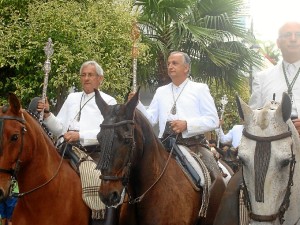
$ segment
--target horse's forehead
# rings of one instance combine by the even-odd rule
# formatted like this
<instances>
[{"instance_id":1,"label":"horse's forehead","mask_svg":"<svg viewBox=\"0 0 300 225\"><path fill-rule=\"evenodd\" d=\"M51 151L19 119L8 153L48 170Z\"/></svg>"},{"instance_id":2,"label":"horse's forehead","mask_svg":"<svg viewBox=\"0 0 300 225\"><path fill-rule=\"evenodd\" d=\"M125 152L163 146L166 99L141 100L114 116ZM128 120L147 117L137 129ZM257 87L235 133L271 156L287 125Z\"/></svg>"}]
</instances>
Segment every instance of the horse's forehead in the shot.
<instances>
[{"instance_id":1,"label":"horse's forehead","mask_svg":"<svg viewBox=\"0 0 300 225\"><path fill-rule=\"evenodd\" d=\"M125 106L122 104L115 104L117 105L112 105L110 106L108 111L105 116L104 119L103 123L108 123L108 124L117 122L121 120L123 120L125 113Z\"/></svg>"},{"instance_id":2,"label":"horse's forehead","mask_svg":"<svg viewBox=\"0 0 300 225\"><path fill-rule=\"evenodd\" d=\"M254 110L252 116L248 119L249 123L245 125L247 130L252 133L253 132L257 134L258 131L267 132L273 134L280 132L282 132L282 130L286 129L287 124L283 121L282 117L278 117L276 113L276 108L269 107L265 107L265 108L257 110Z\"/></svg>"}]
</instances>

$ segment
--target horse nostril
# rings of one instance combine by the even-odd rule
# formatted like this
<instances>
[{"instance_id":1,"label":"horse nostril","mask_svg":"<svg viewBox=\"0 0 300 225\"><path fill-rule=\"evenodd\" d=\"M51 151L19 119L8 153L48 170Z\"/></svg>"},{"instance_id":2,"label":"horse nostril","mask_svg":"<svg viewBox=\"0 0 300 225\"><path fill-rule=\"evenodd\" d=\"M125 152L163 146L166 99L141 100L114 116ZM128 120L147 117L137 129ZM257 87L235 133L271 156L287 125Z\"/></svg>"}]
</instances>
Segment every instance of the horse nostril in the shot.
<instances>
[{"instance_id":1,"label":"horse nostril","mask_svg":"<svg viewBox=\"0 0 300 225\"><path fill-rule=\"evenodd\" d=\"M109 199L109 200L112 204L116 204L119 203L120 199L120 194L119 196L118 192L115 191L111 193Z\"/></svg>"}]
</instances>

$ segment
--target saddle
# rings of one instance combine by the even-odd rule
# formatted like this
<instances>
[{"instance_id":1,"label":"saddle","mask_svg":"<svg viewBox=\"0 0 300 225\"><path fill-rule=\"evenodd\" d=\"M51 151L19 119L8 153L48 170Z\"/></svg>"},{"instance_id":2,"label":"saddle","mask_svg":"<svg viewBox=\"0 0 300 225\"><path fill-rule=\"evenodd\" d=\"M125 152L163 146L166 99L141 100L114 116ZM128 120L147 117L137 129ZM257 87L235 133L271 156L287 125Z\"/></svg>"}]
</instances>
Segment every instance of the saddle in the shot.
<instances>
[{"instance_id":1,"label":"saddle","mask_svg":"<svg viewBox=\"0 0 300 225\"><path fill-rule=\"evenodd\" d=\"M89 156L82 146L73 145L69 144L65 144L60 147L60 152L64 158L68 159L72 168L76 171L79 176L81 180L82 188L82 197L84 201L91 210L92 211L91 218L97 220L105 218L105 213L106 209L104 204L99 197L98 192L101 182L99 178L101 174L99 170L96 170L96 163L93 158Z\"/></svg>"}]
</instances>

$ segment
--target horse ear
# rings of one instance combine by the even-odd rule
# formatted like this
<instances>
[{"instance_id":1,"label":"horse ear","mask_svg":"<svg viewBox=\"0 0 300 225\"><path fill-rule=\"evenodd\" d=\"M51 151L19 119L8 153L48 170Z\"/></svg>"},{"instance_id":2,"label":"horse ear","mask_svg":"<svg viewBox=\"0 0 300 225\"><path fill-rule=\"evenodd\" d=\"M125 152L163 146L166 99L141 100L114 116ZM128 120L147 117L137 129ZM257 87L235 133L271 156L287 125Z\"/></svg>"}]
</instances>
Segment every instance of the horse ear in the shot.
<instances>
[{"instance_id":1,"label":"horse ear","mask_svg":"<svg viewBox=\"0 0 300 225\"><path fill-rule=\"evenodd\" d=\"M131 119L134 117L134 112L139 100L139 96L140 88L139 86L138 89L136 93L134 95L126 104L126 118Z\"/></svg>"},{"instance_id":2,"label":"horse ear","mask_svg":"<svg viewBox=\"0 0 300 225\"><path fill-rule=\"evenodd\" d=\"M276 111L276 115L278 113L282 113L282 117L285 123L288 119L289 119L291 115L292 105L291 100L289 96L286 92L283 92L282 96L282 100L280 106Z\"/></svg>"},{"instance_id":3,"label":"horse ear","mask_svg":"<svg viewBox=\"0 0 300 225\"><path fill-rule=\"evenodd\" d=\"M252 113L252 109L237 95L236 96L236 101L238 109L239 115L242 120L246 122L245 120L246 118L245 116L248 116L247 119Z\"/></svg>"},{"instance_id":4,"label":"horse ear","mask_svg":"<svg viewBox=\"0 0 300 225\"><path fill-rule=\"evenodd\" d=\"M105 113L106 114L108 110L108 105L103 99L100 94L99 90L95 89L94 90L95 94L95 98L96 104L98 107L100 111L104 118Z\"/></svg>"},{"instance_id":5,"label":"horse ear","mask_svg":"<svg viewBox=\"0 0 300 225\"><path fill-rule=\"evenodd\" d=\"M14 114L18 114L19 113L21 108L21 104L19 100L15 94L11 92L9 94L9 98L8 98L12 113Z\"/></svg>"},{"instance_id":6,"label":"horse ear","mask_svg":"<svg viewBox=\"0 0 300 225\"><path fill-rule=\"evenodd\" d=\"M244 120L244 114L242 110L241 104L241 100L242 101L238 95L236 95L236 103L238 108L238 112L241 119Z\"/></svg>"}]
</instances>

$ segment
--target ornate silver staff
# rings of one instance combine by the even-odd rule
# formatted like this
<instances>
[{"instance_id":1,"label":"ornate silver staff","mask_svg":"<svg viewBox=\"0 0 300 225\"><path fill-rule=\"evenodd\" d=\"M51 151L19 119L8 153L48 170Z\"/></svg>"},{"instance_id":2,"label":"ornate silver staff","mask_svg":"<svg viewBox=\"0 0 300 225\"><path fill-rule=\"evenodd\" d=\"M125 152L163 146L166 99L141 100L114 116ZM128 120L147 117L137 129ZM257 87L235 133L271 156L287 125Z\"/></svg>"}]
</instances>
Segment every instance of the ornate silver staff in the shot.
<instances>
[{"instance_id":1,"label":"ornate silver staff","mask_svg":"<svg viewBox=\"0 0 300 225\"><path fill-rule=\"evenodd\" d=\"M46 44L44 48L45 56L46 54L47 58L44 64L43 69L43 70L45 73L43 87L42 98L42 102L45 103L46 95L47 91L48 81L49 74L51 70L51 64L50 59L53 54L54 50L53 49L52 39L50 38L48 38L48 42ZM40 116L39 120L42 121L43 121L44 113L44 109L40 112Z\"/></svg>"},{"instance_id":2,"label":"ornate silver staff","mask_svg":"<svg viewBox=\"0 0 300 225\"><path fill-rule=\"evenodd\" d=\"M225 110L225 106L227 105L228 101L228 99L226 95L223 95L220 102L221 102L222 107L221 108L221 113L220 117L221 121L223 119L223 115ZM221 124L219 127L218 136L217 148L219 148L220 142L220 133L222 128Z\"/></svg>"},{"instance_id":3,"label":"ornate silver staff","mask_svg":"<svg viewBox=\"0 0 300 225\"><path fill-rule=\"evenodd\" d=\"M136 22L133 22L133 24L131 32L131 36L133 43L132 51L133 63L133 90L131 91L136 92L137 90L137 58L139 53L138 48L138 41L140 36L140 32Z\"/></svg>"}]
</instances>

